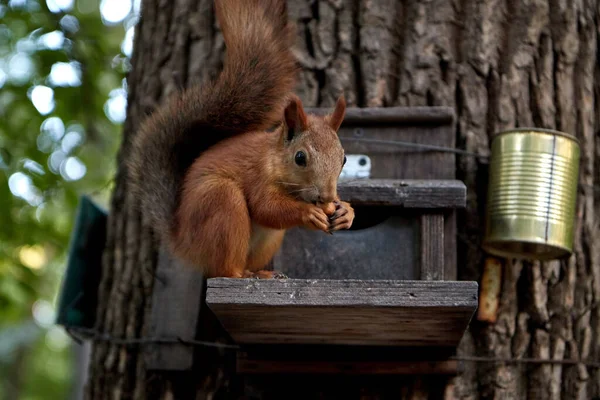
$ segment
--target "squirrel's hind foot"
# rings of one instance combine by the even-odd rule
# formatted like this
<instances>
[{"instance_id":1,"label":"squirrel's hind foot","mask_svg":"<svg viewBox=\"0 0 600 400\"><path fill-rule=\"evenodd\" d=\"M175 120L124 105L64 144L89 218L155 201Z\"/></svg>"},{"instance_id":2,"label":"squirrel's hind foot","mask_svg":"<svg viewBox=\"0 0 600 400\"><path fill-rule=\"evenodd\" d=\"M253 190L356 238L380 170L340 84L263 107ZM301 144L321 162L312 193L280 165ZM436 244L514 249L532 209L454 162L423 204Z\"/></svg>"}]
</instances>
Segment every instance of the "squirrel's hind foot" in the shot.
<instances>
[{"instance_id":1,"label":"squirrel's hind foot","mask_svg":"<svg viewBox=\"0 0 600 400\"><path fill-rule=\"evenodd\" d=\"M262 279L290 279L287 275L277 271L261 270L254 272L245 269L244 273L243 278Z\"/></svg>"},{"instance_id":2,"label":"squirrel's hind foot","mask_svg":"<svg viewBox=\"0 0 600 400\"><path fill-rule=\"evenodd\" d=\"M277 271L273 271L272 278L273 279L288 279L290 278L286 275L282 273Z\"/></svg>"}]
</instances>

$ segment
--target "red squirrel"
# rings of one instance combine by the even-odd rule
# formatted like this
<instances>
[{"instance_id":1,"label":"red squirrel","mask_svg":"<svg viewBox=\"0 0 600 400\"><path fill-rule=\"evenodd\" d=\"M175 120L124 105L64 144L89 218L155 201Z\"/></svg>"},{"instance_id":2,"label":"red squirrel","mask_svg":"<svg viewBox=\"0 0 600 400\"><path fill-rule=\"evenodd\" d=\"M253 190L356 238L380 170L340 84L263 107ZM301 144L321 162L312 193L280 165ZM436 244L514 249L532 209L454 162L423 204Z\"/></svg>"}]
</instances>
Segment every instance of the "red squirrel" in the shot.
<instances>
[{"instance_id":1,"label":"red squirrel","mask_svg":"<svg viewBox=\"0 0 600 400\"><path fill-rule=\"evenodd\" d=\"M277 278L285 275L264 269L280 247L286 229L298 226L328 232L351 228L355 213L350 204L339 200L336 188L346 158L337 133L345 115L346 104L343 95L339 97L333 111L325 116L307 115L299 98L293 94L298 67L292 52L295 28L288 22L286 0L215 0L215 11L226 45L226 56L222 70L217 80L182 91L144 120L133 140L128 165L131 190L155 229L176 257L201 269L206 277L254 278Z\"/></svg>"}]
</instances>

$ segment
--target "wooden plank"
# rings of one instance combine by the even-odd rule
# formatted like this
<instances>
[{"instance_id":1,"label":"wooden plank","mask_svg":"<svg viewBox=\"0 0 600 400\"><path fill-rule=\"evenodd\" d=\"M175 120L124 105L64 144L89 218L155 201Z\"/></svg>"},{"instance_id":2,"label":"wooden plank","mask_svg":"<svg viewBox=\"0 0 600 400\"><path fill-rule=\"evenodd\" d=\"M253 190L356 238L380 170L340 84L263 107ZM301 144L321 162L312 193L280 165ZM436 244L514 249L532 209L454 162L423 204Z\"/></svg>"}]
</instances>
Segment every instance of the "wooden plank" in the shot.
<instances>
[{"instance_id":1,"label":"wooden plank","mask_svg":"<svg viewBox=\"0 0 600 400\"><path fill-rule=\"evenodd\" d=\"M403 362L399 361L391 362L373 361L350 362L330 361L302 361L294 360L290 361L276 360L254 360L240 356L237 360L237 372L244 374L331 374L354 375L453 375L458 372L458 362L453 360L439 361L417 361Z\"/></svg>"},{"instance_id":2,"label":"wooden plank","mask_svg":"<svg viewBox=\"0 0 600 400\"><path fill-rule=\"evenodd\" d=\"M456 225L457 213L454 209L445 213L444 218L444 271L443 280L458 280L457 265L457 236Z\"/></svg>"},{"instance_id":3,"label":"wooden plank","mask_svg":"<svg viewBox=\"0 0 600 400\"><path fill-rule=\"evenodd\" d=\"M380 126L389 124L396 125L451 125L454 120L454 110L450 107L423 107L381 107L365 108L351 107L347 108L342 127L343 126L365 125L363 126L376 125ZM332 111L330 108L307 108L306 111L312 114L323 115Z\"/></svg>"},{"instance_id":4,"label":"wooden plank","mask_svg":"<svg viewBox=\"0 0 600 400\"><path fill-rule=\"evenodd\" d=\"M399 206L409 208L464 208L466 204L466 186L461 181L455 180L408 180L386 179L366 179L341 182L338 185L338 194L342 200L358 205L372 205Z\"/></svg>"},{"instance_id":5,"label":"wooden plank","mask_svg":"<svg viewBox=\"0 0 600 400\"><path fill-rule=\"evenodd\" d=\"M452 151L455 147L455 141L454 128L452 124L443 125L407 124L395 125L391 124L383 125L367 125L358 123L354 124L343 124L339 131L339 135L346 154L363 154L368 155L371 161L371 171L370 178L377 179L455 179L455 162L456 156ZM443 151L419 148L413 147L420 144L447 148L449 151ZM396 142L404 142L412 144L410 147L400 144L390 146L389 141Z\"/></svg>"},{"instance_id":6,"label":"wooden plank","mask_svg":"<svg viewBox=\"0 0 600 400\"><path fill-rule=\"evenodd\" d=\"M420 149L401 145L389 145L387 141L412 143L416 145L421 144L453 148L453 140L449 137L452 132L451 127L442 126L436 127L396 127L392 126L386 127L377 126L371 127L340 128L339 135L341 142L346 154L363 154L369 156L371 163L370 178L375 179L455 179L455 165L453 161L457 156L453 153ZM370 141L370 140L385 141L380 143Z\"/></svg>"},{"instance_id":7,"label":"wooden plank","mask_svg":"<svg viewBox=\"0 0 600 400\"><path fill-rule=\"evenodd\" d=\"M204 289L204 280L202 274L196 269L186 265L171 257L165 250L161 249L160 251L152 297L152 308L148 330L148 336L161 338L191 340L196 339L202 297ZM150 370L188 370L192 368L194 353L193 348L182 344L162 344L145 347L146 367Z\"/></svg>"},{"instance_id":8,"label":"wooden plank","mask_svg":"<svg viewBox=\"0 0 600 400\"><path fill-rule=\"evenodd\" d=\"M305 279L249 279L213 278L208 280L208 288L206 301L209 306L220 303L247 305L284 306L319 306L346 307L350 306L426 308L431 307L470 307L477 304L477 282L471 281L415 281L371 280L327 280Z\"/></svg>"},{"instance_id":9,"label":"wooden plank","mask_svg":"<svg viewBox=\"0 0 600 400\"><path fill-rule=\"evenodd\" d=\"M441 214L424 214L421 216L420 239L421 252L420 273L421 280L440 280L444 279L444 216Z\"/></svg>"},{"instance_id":10,"label":"wooden plank","mask_svg":"<svg viewBox=\"0 0 600 400\"><path fill-rule=\"evenodd\" d=\"M469 322L477 305L477 282L354 280L261 280L216 278L208 280L208 286L206 302L234 340L239 343L260 343L339 344L393 346L456 346Z\"/></svg>"}]
</instances>

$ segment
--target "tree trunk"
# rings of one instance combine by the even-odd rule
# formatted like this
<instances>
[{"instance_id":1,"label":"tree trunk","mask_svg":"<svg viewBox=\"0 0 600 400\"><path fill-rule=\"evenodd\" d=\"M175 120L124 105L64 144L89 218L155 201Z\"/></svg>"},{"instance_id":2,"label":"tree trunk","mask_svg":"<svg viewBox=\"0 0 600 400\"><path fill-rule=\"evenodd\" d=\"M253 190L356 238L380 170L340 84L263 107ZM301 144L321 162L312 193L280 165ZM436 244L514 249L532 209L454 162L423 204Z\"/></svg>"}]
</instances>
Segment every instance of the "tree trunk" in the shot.
<instances>
[{"instance_id":1,"label":"tree trunk","mask_svg":"<svg viewBox=\"0 0 600 400\"><path fill-rule=\"evenodd\" d=\"M575 134L581 142L582 157L574 255L566 262L532 263L505 262L497 320L493 325L473 320L458 355L509 358L550 358L558 360L600 360L600 210L600 177L600 104L595 101L600 92L600 70L597 59L600 7L597 1L517 0L289 0L290 18L297 21L299 60L303 68L297 91L307 106L333 106L337 95L343 90L350 106L366 107L442 105L454 107L457 114L456 134L458 146L487 156L490 136L499 130L522 126L552 128ZM217 75L222 63L223 39L215 25L212 0L143 0L141 21L137 27L129 86L129 104L123 144L118 157L119 168L109 224L97 329L119 336L136 337L144 335L148 318L157 250L149 226L131 207L123 162L128 156L130 140L142 118L176 89ZM583 365L484 363L466 362L464 372L447 382L439 378L332 378L288 379L270 378L263 383L235 378L221 363L190 374L161 374L146 372L140 348L118 346L97 342L94 347L87 395L91 398L183 398L210 398L213 393L228 398L277 398L267 385L287 385L288 398L402 398L591 399L600 397L600 369ZM468 209L459 216L459 272L461 279L479 280L485 254L480 249L488 169L483 158L459 156L456 175L468 185Z\"/></svg>"}]
</instances>

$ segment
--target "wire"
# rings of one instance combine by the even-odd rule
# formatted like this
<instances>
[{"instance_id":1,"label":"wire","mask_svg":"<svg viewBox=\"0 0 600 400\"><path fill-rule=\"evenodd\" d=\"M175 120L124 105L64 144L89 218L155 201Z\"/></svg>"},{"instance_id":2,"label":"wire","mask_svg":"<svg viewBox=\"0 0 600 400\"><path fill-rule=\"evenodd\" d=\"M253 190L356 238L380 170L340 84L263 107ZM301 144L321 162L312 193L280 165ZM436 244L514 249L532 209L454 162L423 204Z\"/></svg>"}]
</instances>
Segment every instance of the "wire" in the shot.
<instances>
[{"instance_id":1,"label":"wire","mask_svg":"<svg viewBox=\"0 0 600 400\"><path fill-rule=\"evenodd\" d=\"M181 344L190 346L213 347L235 350L240 350L241 346L214 342L202 341L177 338L129 338L119 337L106 333L99 332L93 329L69 326L65 326L66 331L80 344L82 339L74 335L75 331L86 338L95 341L103 341L118 345L138 346L150 344ZM487 362L517 364L544 364L567 365L582 365L592 368L600 368L600 362L576 360L543 359L531 358L509 358L491 357L469 356L451 357L451 359L456 361L477 362Z\"/></svg>"},{"instance_id":2,"label":"wire","mask_svg":"<svg viewBox=\"0 0 600 400\"><path fill-rule=\"evenodd\" d=\"M423 144L411 142L391 140L377 139L357 137L341 137L340 140L345 141L350 141L370 143L384 145L389 145L414 148L417 149L421 149L425 152L426 151L441 152L452 153L464 156L477 157L488 161L491 156L470 151L443 146ZM600 194L600 186L595 185L579 184L579 188L588 188Z\"/></svg>"},{"instance_id":3,"label":"wire","mask_svg":"<svg viewBox=\"0 0 600 400\"><path fill-rule=\"evenodd\" d=\"M458 361L479 362L511 363L514 364L546 364L569 365L582 365L593 368L600 368L600 362L576 360L541 359L533 358L511 358L489 357L467 356L462 356L460 357L452 357L451 359Z\"/></svg>"},{"instance_id":4,"label":"wire","mask_svg":"<svg viewBox=\"0 0 600 400\"><path fill-rule=\"evenodd\" d=\"M442 146L422 144L412 142L389 140L367 138L347 137L341 137L340 140L344 141L346 140L351 141L362 142L385 145L391 145L414 148L432 151L441 152L455 153L456 154L470 156L484 158L489 158L489 156L465 150Z\"/></svg>"},{"instance_id":5,"label":"wire","mask_svg":"<svg viewBox=\"0 0 600 400\"><path fill-rule=\"evenodd\" d=\"M242 348L237 345L231 345L222 343L175 338L129 338L119 337L106 333L99 332L93 329L77 327L67 326L65 328L70 335L76 332L82 334L87 339L108 342L118 345L135 345L158 344L180 344L192 346L214 347L237 350ZM547 364L570 365L583 365L593 368L600 368L600 362L577 360L542 359L534 358L511 358L491 357L469 356L451 357L451 360L473 362L487 362L521 364ZM77 341L81 344L81 338L76 337Z\"/></svg>"},{"instance_id":6,"label":"wire","mask_svg":"<svg viewBox=\"0 0 600 400\"><path fill-rule=\"evenodd\" d=\"M431 152L439 152L452 153L463 156L467 156L479 158L483 160L489 160L490 156L486 154L482 154L466 150L443 146L425 144L403 141L378 139L359 137L341 137L340 140L345 141L349 141L369 143L390 146L396 146L407 147L416 149L420 149L424 152L430 151ZM579 188L590 188L595 192L600 193L600 186L593 185L579 184ZM97 194L108 187L114 180L114 178L101 187L92 192L91 195ZM356 135L362 135L362 130L359 130Z\"/></svg>"},{"instance_id":7,"label":"wire","mask_svg":"<svg viewBox=\"0 0 600 400\"><path fill-rule=\"evenodd\" d=\"M213 347L238 350L240 347L236 345L232 345L221 343L178 338L143 337L133 338L118 337L111 334L97 331L93 329L70 326L65 326L65 330L73 339L79 343L82 341L81 337L76 336L75 333L79 334L85 339L96 341L108 342L117 345L138 346L150 344L181 344L190 346Z\"/></svg>"},{"instance_id":8,"label":"wire","mask_svg":"<svg viewBox=\"0 0 600 400\"><path fill-rule=\"evenodd\" d=\"M73 335L75 331L81 334L87 339L95 341L102 341L111 343L117 345L138 346L150 344L181 344L190 346L213 347L234 350L240 350L241 346L214 342L191 340L186 340L179 338L127 338L119 337L106 333L99 332L93 329L69 326L65 326L66 331L81 345L82 339ZM540 365L544 364L567 365L582 365L592 368L600 368L600 362L576 360L543 359L531 358L507 358L493 357L463 356L459 357L455 356L450 358L452 360L470 362L487 362L517 364L536 364Z\"/></svg>"}]
</instances>

